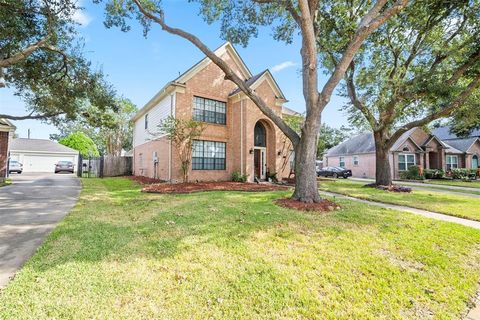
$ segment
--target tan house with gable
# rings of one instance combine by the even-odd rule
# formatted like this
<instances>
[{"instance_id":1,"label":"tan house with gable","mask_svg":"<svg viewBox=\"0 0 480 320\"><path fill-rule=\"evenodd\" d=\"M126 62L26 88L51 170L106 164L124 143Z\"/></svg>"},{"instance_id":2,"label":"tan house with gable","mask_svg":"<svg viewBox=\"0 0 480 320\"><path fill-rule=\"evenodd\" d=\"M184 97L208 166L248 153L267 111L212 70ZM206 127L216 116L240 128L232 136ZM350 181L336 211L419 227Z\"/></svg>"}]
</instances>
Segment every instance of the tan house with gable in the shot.
<instances>
[{"instance_id":1,"label":"tan house with gable","mask_svg":"<svg viewBox=\"0 0 480 320\"><path fill-rule=\"evenodd\" d=\"M209 58L205 58L174 80L166 84L134 117L134 136L133 140L134 152L134 175L156 178L167 181L178 182L182 177L178 155L169 141L165 136L158 136L158 125L170 115L180 119L194 119L205 123L205 130L200 138L193 143L192 162L189 176L191 181L230 181L233 171L248 175L250 182L256 177L266 179L269 173L277 173L278 179L290 174L289 148L287 140L283 134L237 87L233 82L224 79L224 73ZM214 52L226 61L239 76L247 81L248 85L260 95L271 109L281 116L293 113L283 105L287 100L270 72L266 70L256 75L251 73L233 46L227 42Z\"/></svg>"}]
</instances>

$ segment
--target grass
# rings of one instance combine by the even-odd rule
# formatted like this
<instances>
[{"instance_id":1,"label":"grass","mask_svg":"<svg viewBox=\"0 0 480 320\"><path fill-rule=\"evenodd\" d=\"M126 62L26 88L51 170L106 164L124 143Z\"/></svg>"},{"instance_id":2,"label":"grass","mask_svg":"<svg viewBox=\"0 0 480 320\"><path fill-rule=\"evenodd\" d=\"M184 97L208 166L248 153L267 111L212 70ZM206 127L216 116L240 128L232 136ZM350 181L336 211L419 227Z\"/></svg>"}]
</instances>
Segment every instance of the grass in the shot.
<instances>
[{"instance_id":1,"label":"grass","mask_svg":"<svg viewBox=\"0 0 480 320\"><path fill-rule=\"evenodd\" d=\"M354 182L339 180L333 181L323 181L318 184L321 190L339 193L350 196L363 199L393 204L403 205L426 210L442 213L449 215L480 221L480 199L477 198L441 192L443 190L414 190L410 193L401 193L389 192L372 188L364 187L364 183Z\"/></svg>"},{"instance_id":2,"label":"grass","mask_svg":"<svg viewBox=\"0 0 480 320\"><path fill-rule=\"evenodd\" d=\"M0 187L3 187L11 184L12 182L10 178L6 178L4 181L0 181Z\"/></svg>"},{"instance_id":3,"label":"grass","mask_svg":"<svg viewBox=\"0 0 480 320\"><path fill-rule=\"evenodd\" d=\"M162 195L139 193L140 187L122 178L81 180L84 186L77 206L57 227L16 277L0 295L0 319L300 319L412 319L417 318L452 319L464 315L475 292L480 275L480 230L428 219L405 213L339 200L344 209L324 214L299 212L274 206L272 200L290 194L284 191L260 193L210 192L181 195Z\"/></svg>"},{"instance_id":4,"label":"grass","mask_svg":"<svg viewBox=\"0 0 480 320\"><path fill-rule=\"evenodd\" d=\"M468 187L480 191L480 180L470 181L450 180L446 180L432 179L425 183L431 184L444 185L455 186L464 187Z\"/></svg>"}]
</instances>

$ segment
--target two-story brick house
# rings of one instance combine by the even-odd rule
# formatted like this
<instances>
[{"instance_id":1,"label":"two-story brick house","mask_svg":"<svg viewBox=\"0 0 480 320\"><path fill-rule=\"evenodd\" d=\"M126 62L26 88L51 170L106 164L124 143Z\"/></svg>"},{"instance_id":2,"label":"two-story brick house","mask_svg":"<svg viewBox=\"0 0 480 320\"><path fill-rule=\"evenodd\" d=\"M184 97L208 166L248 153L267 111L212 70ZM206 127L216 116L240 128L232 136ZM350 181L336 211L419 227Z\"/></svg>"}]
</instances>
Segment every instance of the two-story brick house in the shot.
<instances>
[{"instance_id":1,"label":"two-story brick house","mask_svg":"<svg viewBox=\"0 0 480 320\"><path fill-rule=\"evenodd\" d=\"M175 149L165 136L159 135L158 125L169 116L181 119L194 119L205 123L205 129L201 137L193 143L192 162L189 175L191 181L230 181L232 173L236 171L249 176L249 182L255 178L266 179L268 173L277 173L278 178L286 176L290 173L290 162L288 158L289 144L283 134L254 104L233 82L224 79L224 72L207 58L205 58L174 80L166 84L134 117L134 135L133 139L134 153L134 174L175 182L181 181L180 162ZM214 52L224 59L239 76L247 81L248 85L258 93L271 109L281 116L291 114L291 110L282 106L287 100L270 72L266 70L256 75L252 74L231 44L227 42Z\"/></svg>"}]
</instances>

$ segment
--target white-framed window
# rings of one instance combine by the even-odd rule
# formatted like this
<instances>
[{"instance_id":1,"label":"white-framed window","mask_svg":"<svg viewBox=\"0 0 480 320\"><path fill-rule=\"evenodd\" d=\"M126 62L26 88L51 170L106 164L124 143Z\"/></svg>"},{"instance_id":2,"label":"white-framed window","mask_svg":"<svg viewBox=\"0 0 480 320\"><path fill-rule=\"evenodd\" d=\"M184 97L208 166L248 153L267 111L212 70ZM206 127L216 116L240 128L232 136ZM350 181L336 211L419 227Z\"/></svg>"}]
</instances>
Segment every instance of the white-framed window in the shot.
<instances>
[{"instance_id":1,"label":"white-framed window","mask_svg":"<svg viewBox=\"0 0 480 320\"><path fill-rule=\"evenodd\" d=\"M399 171L404 171L408 170L409 167L416 165L416 163L415 154L399 154L398 157L398 167Z\"/></svg>"},{"instance_id":2,"label":"white-framed window","mask_svg":"<svg viewBox=\"0 0 480 320\"><path fill-rule=\"evenodd\" d=\"M343 168L345 168L345 157L339 157L339 166Z\"/></svg>"},{"instance_id":3,"label":"white-framed window","mask_svg":"<svg viewBox=\"0 0 480 320\"><path fill-rule=\"evenodd\" d=\"M145 114L144 121L144 127L146 131L148 128L148 114Z\"/></svg>"},{"instance_id":4,"label":"white-framed window","mask_svg":"<svg viewBox=\"0 0 480 320\"><path fill-rule=\"evenodd\" d=\"M458 156L456 155L446 155L446 167L447 171L458 168Z\"/></svg>"},{"instance_id":5,"label":"white-framed window","mask_svg":"<svg viewBox=\"0 0 480 320\"><path fill-rule=\"evenodd\" d=\"M358 155L354 155L353 158L353 164L354 166L358 166L359 164L359 157Z\"/></svg>"}]
</instances>

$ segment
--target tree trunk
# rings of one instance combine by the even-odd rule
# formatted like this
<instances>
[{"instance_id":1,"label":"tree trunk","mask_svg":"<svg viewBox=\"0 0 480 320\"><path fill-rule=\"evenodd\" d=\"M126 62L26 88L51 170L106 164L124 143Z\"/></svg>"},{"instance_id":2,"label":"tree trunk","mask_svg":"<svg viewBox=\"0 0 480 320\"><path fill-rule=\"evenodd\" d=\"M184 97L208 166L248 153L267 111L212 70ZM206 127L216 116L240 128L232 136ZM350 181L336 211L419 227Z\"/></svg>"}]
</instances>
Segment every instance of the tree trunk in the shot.
<instances>
[{"instance_id":1,"label":"tree trunk","mask_svg":"<svg viewBox=\"0 0 480 320\"><path fill-rule=\"evenodd\" d=\"M388 186L392 185L391 169L389 160L390 146L387 142L384 133L380 132L374 132L375 143L376 151L376 185L383 185Z\"/></svg>"},{"instance_id":2,"label":"tree trunk","mask_svg":"<svg viewBox=\"0 0 480 320\"><path fill-rule=\"evenodd\" d=\"M316 170L316 152L317 130L313 128L307 132L303 132L302 137L295 150L295 190L292 198L298 201L308 203L319 202L322 200L319 194L318 190Z\"/></svg>"}]
</instances>

